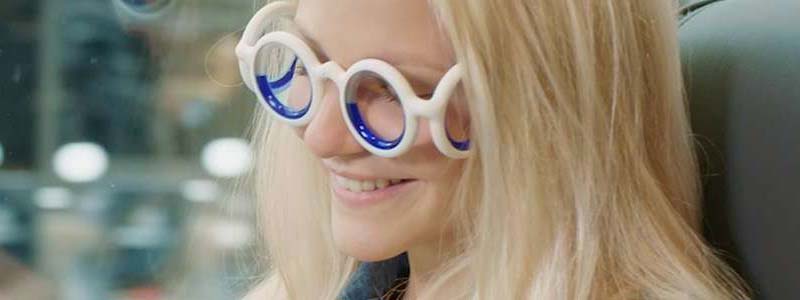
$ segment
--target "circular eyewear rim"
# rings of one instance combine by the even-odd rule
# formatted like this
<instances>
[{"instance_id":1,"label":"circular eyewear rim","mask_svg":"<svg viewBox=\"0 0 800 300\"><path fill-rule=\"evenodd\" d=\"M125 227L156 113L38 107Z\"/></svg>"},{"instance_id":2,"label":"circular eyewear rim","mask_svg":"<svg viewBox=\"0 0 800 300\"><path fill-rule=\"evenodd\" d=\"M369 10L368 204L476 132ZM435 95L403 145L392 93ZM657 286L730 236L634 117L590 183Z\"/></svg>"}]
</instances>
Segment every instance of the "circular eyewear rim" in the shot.
<instances>
[{"instance_id":1,"label":"circular eyewear rim","mask_svg":"<svg viewBox=\"0 0 800 300\"><path fill-rule=\"evenodd\" d=\"M266 33L249 46L247 42L249 27L237 48L242 76L247 85L258 97L260 101L272 114L285 122L297 127L306 125L310 122L319 106L322 82L327 78L335 83L339 91L339 100L341 112L347 126L361 146L376 155L387 157L394 157L406 152L417 137L417 118L422 117L428 119L433 140L440 152L451 158L466 158L471 151L470 139L459 141L454 139L444 126L446 105L456 86L461 80L461 67L457 63L441 78L431 98L424 100L415 94L403 75L387 62L376 59L365 59L357 62L345 71L334 62L320 63L308 46L299 38L290 33L282 31L274 31ZM374 133L364 121L356 105L349 105L348 87L354 77L363 72L369 72L378 76L396 91L404 116L403 132L396 139L384 139ZM294 56L293 67L299 60L305 65L309 78L311 92L309 102L299 109L290 109L278 102L269 85L282 85L294 75L289 72L274 82L268 80L266 74L261 74L254 68L259 51L268 46L286 47ZM269 17L261 11L255 15L264 18ZM262 24L263 22L252 19L251 23ZM270 4L261 9L267 10Z\"/></svg>"}]
</instances>

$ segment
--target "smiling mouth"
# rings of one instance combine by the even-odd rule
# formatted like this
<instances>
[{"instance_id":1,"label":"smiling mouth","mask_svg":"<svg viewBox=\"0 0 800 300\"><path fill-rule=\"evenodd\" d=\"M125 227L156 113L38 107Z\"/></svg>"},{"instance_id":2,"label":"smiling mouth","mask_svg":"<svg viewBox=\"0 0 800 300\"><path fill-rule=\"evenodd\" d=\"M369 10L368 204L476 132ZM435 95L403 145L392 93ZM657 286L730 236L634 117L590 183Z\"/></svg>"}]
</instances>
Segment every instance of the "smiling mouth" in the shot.
<instances>
[{"instance_id":1,"label":"smiling mouth","mask_svg":"<svg viewBox=\"0 0 800 300\"><path fill-rule=\"evenodd\" d=\"M336 175L334 175L334 181L336 185L351 192L356 193L378 191L390 187L412 181L415 179L387 179L365 180L359 180Z\"/></svg>"}]
</instances>

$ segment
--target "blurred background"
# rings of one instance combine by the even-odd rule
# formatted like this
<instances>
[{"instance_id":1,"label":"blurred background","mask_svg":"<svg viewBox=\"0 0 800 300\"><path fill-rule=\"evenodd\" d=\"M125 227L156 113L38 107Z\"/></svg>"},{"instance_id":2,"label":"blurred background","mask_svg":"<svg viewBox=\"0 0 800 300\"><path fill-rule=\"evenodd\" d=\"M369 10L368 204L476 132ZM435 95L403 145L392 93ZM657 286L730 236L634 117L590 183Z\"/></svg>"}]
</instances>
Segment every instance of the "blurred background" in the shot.
<instances>
[{"instance_id":1,"label":"blurred background","mask_svg":"<svg viewBox=\"0 0 800 300\"><path fill-rule=\"evenodd\" d=\"M246 24L258 3L251 1L185 0L1 0L0 5L0 300L52 299L83 300L106 299L236 299L254 279L260 268L247 259L257 241L253 229L253 200L247 190L235 193L240 177L251 169L252 154L245 136L255 103L241 86L233 50L241 28Z\"/></svg>"}]
</instances>

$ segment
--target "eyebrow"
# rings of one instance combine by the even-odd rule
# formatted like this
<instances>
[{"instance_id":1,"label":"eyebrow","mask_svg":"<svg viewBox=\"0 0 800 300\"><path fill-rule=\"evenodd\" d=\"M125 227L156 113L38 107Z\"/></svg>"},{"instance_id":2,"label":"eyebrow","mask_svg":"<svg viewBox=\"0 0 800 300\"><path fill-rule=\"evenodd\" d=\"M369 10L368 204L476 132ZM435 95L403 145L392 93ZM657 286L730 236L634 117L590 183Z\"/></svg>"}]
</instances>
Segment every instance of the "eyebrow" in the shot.
<instances>
[{"instance_id":1,"label":"eyebrow","mask_svg":"<svg viewBox=\"0 0 800 300\"><path fill-rule=\"evenodd\" d=\"M330 60L324 48L313 38L311 36L305 29L295 22L289 22L289 26L287 30L300 36L303 41L306 42L319 57L317 57L321 60Z\"/></svg>"},{"instance_id":2,"label":"eyebrow","mask_svg":"<svg viewBox=\"0 0 800 300\"><path fill-rule=\"evenodd\" d=\"M416 63L397 63L390 59L378 57L372 57L385 61L397 69L403 75L414 90L418 92L433 92L433 89L437 87L439 82L446 72L432 66L426 64ZM331 60L327 53L318 41L313 38L311 34L295 22L288 22L291 24L288 29L289 31L299 35L301 39L309 45L318 57L320 61L327 61Z\"/></svg>"}]
</instances>

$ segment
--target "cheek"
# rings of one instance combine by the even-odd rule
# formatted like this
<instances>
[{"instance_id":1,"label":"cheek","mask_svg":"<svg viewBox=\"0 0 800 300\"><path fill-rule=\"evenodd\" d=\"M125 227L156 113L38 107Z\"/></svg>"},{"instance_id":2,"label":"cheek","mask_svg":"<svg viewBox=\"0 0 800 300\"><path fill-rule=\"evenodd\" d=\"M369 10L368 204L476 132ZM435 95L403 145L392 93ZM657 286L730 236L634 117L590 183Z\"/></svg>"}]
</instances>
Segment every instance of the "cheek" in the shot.
<instances>
[{"instance_id":1,"label":"cheek","mask_svg":"<svg viewBox=\"0 0 800 300\"><path fill-rule=\"evenodd\" d=\"M374 133L384 139L391 140L398 138L404 133L404 118L403 109L398 103L385 100L376 100L374 101L359 101L358 106L363 118L366 123Z\"/></svg>"},{"instance_id":2,"label":"cheek","mask_svg":"<svg viewBox=\"0 0 800 300\"><path fill-rule=\"evenodd\" d=\"M428 121L422 120L419 124L419 128L417 134L417 138L408 153L402 156L403 164L409 167L415 175L415 178L431 181L437 181L441 179L444 170L455 161L447 157L439 151L434 142L430 130Z\"/></svg>"}]
</instances>

